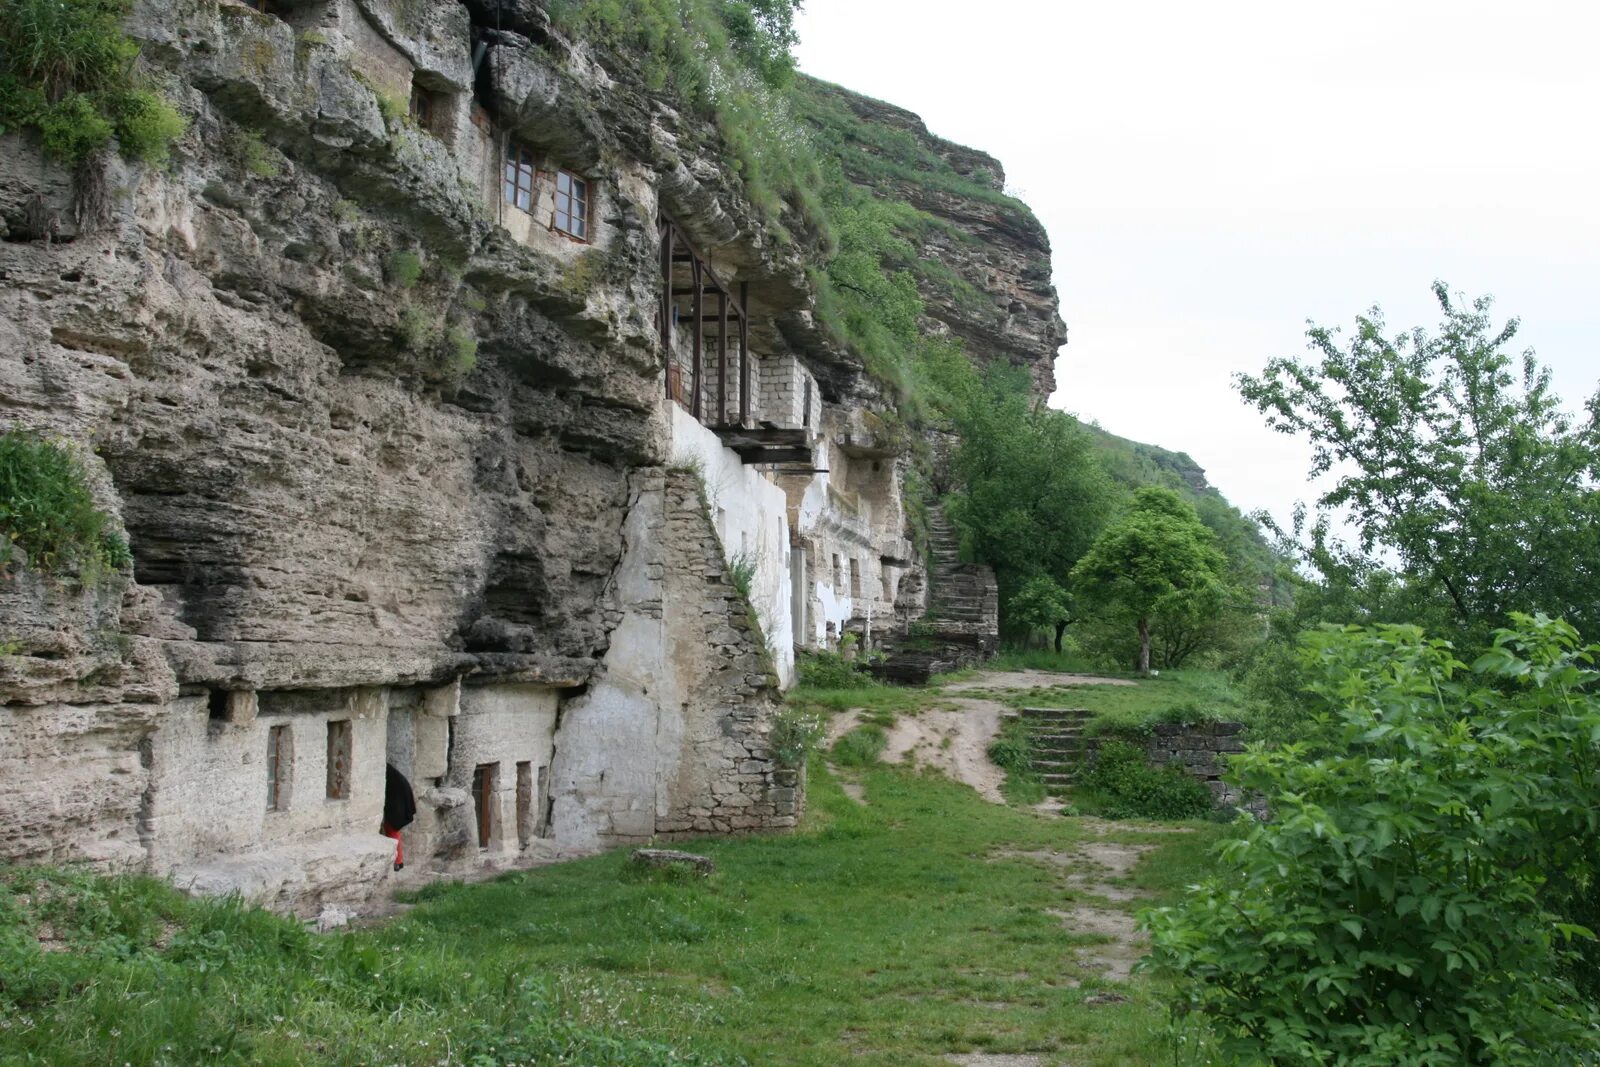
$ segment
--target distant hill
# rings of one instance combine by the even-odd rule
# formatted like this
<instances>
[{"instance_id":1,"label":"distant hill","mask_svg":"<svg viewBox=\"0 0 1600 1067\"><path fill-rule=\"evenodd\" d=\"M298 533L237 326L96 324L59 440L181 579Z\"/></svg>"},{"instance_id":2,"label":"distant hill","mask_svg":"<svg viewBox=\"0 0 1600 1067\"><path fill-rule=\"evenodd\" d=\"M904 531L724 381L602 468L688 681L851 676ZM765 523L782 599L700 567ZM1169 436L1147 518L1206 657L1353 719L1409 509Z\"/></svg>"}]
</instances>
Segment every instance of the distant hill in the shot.
<instances>
[{"instance_id":1,"label":"distant hill","mask_svg":"<svg viewBox=\"0 0 1600 1067\"><path fill-rule=\"evenodd\" d=\"M1264 590L1272 588L1280 560L1257 523L1227 501L1220 491L1208 482L1205 471L1190 455L1121 437L1089 423L1082 424L1096 444L1103 466L1115 481L1130 490L1149 484L1175 489L1196 508L1203 522L1217 535L1220 544L1238 570L1250 583Z\"/></svg>"}]
</instances>

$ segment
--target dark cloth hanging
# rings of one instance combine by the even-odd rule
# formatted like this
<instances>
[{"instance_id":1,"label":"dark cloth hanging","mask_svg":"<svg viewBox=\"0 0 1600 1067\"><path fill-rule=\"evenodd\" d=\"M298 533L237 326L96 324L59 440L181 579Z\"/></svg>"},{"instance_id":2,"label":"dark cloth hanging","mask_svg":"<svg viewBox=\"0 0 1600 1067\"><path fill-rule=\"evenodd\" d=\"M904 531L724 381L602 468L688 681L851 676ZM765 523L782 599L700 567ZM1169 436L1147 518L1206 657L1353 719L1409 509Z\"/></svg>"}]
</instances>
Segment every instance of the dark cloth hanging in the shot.
<instances>
[{"instance_id":1,"label":"dark cloth hanging","mask_svg":"<svg viewBox=\"0 0 1600 1067\"><path fill-rule=\"evenodd\" d=\"M383 821L385 831L398 831L411 823L414 819L417 809L412 787L404 775L391 765L386 765L386 782Z\"/></svg>"}]
</instances>

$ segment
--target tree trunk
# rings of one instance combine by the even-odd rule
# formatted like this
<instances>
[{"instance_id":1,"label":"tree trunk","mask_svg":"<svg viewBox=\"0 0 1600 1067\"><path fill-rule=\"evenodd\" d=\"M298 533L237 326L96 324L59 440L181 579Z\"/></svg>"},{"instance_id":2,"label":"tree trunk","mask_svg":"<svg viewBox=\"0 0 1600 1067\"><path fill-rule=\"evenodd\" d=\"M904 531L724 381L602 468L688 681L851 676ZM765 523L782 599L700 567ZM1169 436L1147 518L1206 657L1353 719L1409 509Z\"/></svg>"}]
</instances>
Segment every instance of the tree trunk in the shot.
<instances>
[{"instance_id":1,"label":"tree trunk","mask_svg":"<svg viewBox=\"0 0 1600 1067\"><path fill-rule=\"evenodd\" d=\"M1139 674L1148 676L1150 672L1150 657L1151 641L1148 617L1141 616L1138 621L1138 630L1140 642L1139 661Z\"/></svg>"},{"instance_id":2,"label":"tree trunk","mask_svg":"<svg viewBox=\"0 0 1600 1067\"><path fill-rule=\"evenodd\" d=\"M1064 633L1068 623L1064 621L1058 621L1055 625L1054 650L1059 655L1062 651Z\"/></svg>"}]
</instances>

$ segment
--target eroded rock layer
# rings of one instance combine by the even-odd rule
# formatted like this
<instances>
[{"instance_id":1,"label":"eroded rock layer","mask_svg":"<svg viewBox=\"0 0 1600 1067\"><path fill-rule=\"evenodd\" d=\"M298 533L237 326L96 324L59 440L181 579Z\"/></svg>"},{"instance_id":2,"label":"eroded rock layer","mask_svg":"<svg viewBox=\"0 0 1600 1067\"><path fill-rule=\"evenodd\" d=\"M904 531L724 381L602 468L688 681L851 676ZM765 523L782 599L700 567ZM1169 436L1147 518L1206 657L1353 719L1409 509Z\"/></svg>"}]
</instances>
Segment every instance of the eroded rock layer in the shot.
<instances>
[{"instance_id":1,"label":"eroded rock layer","mask_svg":"<svg viewBox=\"0 0 1600 1067\"><path fill-rule=\"evenodd\" d=\"M794 652L900 616L923 588L900 497L906 461L871 429L882 394L818 328L804 261L759 224L713 128L664 104L626 57L561 37L536 4L300 0L262 12L232 0L138 1L128 27L154 76L191 121L167 168L133 167L107 157L77 174L46 158L30 132L0 138L0 430L36 432L73 452L133 549L131 572L87 581L41 574L18 552L0 588L0 861L77 862L167 875L200 891L234 891L299 912L359 906L394 881L529 862L647 837L792 827L804 785L774 739ZM1046 251L1042 233L934 196L922 206L974 228L956 268L994 298L993 314L932 310L985 357L1030 364L1042 381L1060 334L1052 292L1032 274ZM417 801L402 871L383 836L389 766L407 779ZM745 330L730 372L727 302Z\"/></svg>"}]
</instances>

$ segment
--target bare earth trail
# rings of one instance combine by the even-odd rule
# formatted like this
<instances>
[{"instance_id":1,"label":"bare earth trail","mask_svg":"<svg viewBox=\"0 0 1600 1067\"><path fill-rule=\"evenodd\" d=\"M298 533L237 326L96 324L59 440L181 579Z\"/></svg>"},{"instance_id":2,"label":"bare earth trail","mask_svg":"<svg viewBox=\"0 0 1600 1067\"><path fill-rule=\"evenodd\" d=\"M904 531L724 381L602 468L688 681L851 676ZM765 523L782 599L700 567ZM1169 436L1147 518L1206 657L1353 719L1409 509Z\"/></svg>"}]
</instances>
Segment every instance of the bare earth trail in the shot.
<instances>
[{"instance_id":1,"label":"bare earth trail","mask_svg":"<svg viewBox=\"0 0 1600 1067\"><path fill-rule=\"evenodd\" d=\"M1104 939L1075 949L1075 961L1082 972L1116 984L1129 981L1134 965L1149 946L1136 928L1134 908L1145 895L1125 883L1127 877L1153 844L1116 842L1115 835L1187 831L1181 828L1078 817L1078 824L1095 836L1062 851L994 851L990 861L1039 863L1062 873L1063 907L1046 912L1071 931ZM988 802L1005 804L1001 789L1006 773L988 759L987 749L1013 708L982 696L962 697L965 691L987 695L1077 685L1136 685L1130 681L1086 675L1025 671L1021 672L981 672L973 678L945 685L918 713L898 716L888 735L883 761L933 769L972 787ZM1048 1061L1039 1055L974 1052L947 1056L950 1062L971 1067L1042 1067ZM838 713L828 725L829 744L861 723L860 710ZM1050 798L1035 807L1043 816L1053 816L1064 807L1058 799ZM859 783L845 781L846 792L859 803L869 802ZM1117 992L1102 992L1097 997L1123 1000Z\"/></svg>"}]
</instances>

